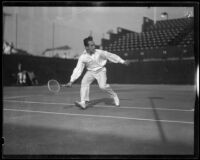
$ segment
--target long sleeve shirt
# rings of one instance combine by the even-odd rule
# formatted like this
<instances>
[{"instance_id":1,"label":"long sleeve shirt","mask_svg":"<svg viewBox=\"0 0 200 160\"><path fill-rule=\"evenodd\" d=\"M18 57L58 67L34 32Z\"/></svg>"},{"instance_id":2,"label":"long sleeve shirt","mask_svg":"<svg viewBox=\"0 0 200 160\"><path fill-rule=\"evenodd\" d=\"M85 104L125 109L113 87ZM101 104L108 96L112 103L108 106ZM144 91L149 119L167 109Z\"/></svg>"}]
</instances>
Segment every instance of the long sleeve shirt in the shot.
<instances>
[{"instance_id":1,"label":"long sleeve shirt","mask_svg":"<svg viewBox=\"0 0 200 160\"><path fill-rule=\"evenodd\" d=\"M103 68L106 64L107 60L108 60L114 63L122 63L122 65L125 61L117 55L103 50L96 49L95 51L96 52L91 55L86 52L86 49L81 55L78 60L78 62L76 66L73 71L72 75L71 76L70 82L74 82L75 80L79 78L83 71L84 67L88 68L87 69L87 70L95 72Z\"/></svg>"}]
</instances>

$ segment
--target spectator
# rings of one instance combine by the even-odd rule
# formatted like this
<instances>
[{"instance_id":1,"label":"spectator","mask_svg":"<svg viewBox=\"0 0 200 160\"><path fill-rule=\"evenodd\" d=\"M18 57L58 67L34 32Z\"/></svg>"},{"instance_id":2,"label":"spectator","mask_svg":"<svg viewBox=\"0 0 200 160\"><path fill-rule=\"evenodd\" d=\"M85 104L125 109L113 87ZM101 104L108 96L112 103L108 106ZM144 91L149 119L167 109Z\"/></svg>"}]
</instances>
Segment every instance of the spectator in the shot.
<instances>
[{"instance_id":1,"label":"spectator","mask_svg":"<svg viewBox=\"0 0 200 160\"><path fill-rule=\"evenodd\" d=\"M36 77L34 72L32 71L28 72L27 71L30 81L31 81L31 85L38 85L38 81Z\"/></svg>"},{"instance_id":2,"label":"spectator","mask_svg":"<svg viewBox=\"0 0 200 160\"><path fill-rule=\"evenodd\" d=\"M22 85L26 84L27 82L27 73L26 72L28 71L23 70L22 72L22 65L20 62L18 65L17 81L17 84Z\"/></svg>"},{"instance_id":3,"label":"spectator","mask_svg":"<svg viewBox=\"0 0 200 160\"><path fill-rule=\"evenodd\" d=\"M4 42L3 47L3 53L6 54L11 54L11 47L8 42Z\"/></svg>"}]
</instances>

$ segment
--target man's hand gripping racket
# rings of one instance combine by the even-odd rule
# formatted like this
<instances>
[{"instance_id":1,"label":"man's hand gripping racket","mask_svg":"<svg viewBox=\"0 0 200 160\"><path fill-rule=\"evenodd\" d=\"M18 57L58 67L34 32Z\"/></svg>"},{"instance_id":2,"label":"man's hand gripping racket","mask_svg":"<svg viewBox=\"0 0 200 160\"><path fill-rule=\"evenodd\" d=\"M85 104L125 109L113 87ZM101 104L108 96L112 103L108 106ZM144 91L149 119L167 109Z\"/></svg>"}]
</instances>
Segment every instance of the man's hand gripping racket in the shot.
<instances>
[{"instance_id":1,"label":"man's hand gripping racket","mask_svg":"<svg viewBox=\"0 0 200 160\"><path fill-rule=\"evenodd\" d=\"M124 65L128 66L132 63L131 62L130 60L125 60Z\"/></svg>"},{"instance_id":2,"label":"man's hand gripping racket","mask_svg":"<svg viewBox=\"0 0 200 160\"><path fill-rule=\"evenodd\" d=\"M66 85L66 87L72 87L72 82L68 82Z\"/></svg>"}]
</instances>

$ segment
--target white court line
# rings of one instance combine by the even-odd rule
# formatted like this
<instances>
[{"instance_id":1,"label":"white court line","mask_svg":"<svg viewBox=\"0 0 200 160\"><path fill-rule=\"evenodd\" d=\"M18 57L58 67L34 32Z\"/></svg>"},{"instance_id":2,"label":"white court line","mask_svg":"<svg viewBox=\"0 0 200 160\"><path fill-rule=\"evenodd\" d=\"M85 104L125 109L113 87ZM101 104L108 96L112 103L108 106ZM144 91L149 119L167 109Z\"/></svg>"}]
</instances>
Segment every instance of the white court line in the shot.
<instances>
[{"instance_id":1,"label":"white court line","mask_svg":"<svg viewBox=\"0 0 200 160\"><path fill-rule=\"evenodd\" d=\"M28 95L30 96L14 96L8 97L4 97L5 99L9 99L22 98L31 96L33 95Z\"/></svg>"},{"instance_id":2,"label":"white court line","mask_svg":"<svg viewBox=\"0 0 200 160\"><path fill-rule=\"evenodd\" d=\"M125 106L121 107L111 106L100 105L96 105L93 107L109 108L124 109L132 109L147 110L151 110L155 109L156 110L171 111L179 111L190 112L194 112L194 110L193 109L187 110L177 109L163 108L159 108L143 107L131 107ZM42 104L57 105L62 105L66 106L70 105L70 106L75 104L71 103L72 104L68 103L62 103L46 102L40 102L26 101L10 100L4 100L4 101L13 103L17 102L15 103L23 103Z\"/></svg>"},{"instance_id":3,"label":"white court line","mask_svg":"<svg viewBox=\"0 0 200 160\"><path fill-rule=\"evenodd\" d=\"M11 96L11 97L4 97L4 99L16 99L16 98L25 98L25 97L32 97L32 96L44 96L44 94L46 94L45 92L44 94L34 94L34 95ZM58 95L63 95L63 94L66 94L66 92L60 92L60 93L58 93ZM79 91L74 91L74 92L72 92L70 91L70 94L73 94L73 93L79 93ZM49 92L50 93L50 92ZM68 92L67 92L68 93ZM53 93L52 94L53 94Z\"/></svg>"},{"instance_id":4,"label":"white court line","mask_svg":"<svg viewBox=\"0 0 200 160\"><path fill-rule=\"evenodd\" d=\"M188 124L194 124L193 122L181 121L164 120L146 119L136 118L129 117L113 116L99 115L83 114L78 114L66 113L54 112L40 111L26 110L10 109L3 109L6 111L22 112L35 113L45 114L60 115L74 116L87 117L103 118L121 119L127 120L131 120L146 121L157 122L172 123Z\"/></svg>"},{"instance_id":5,"label":"white court line","mask_svg":"<svg viewBox=\"0 0 200 160\"><path fill-rule=\"evenodd\" d=\"M38 95L28 95L18 96L4 97L5 101L7 99L11 99L22 98L36 96L42 96L40 95L36 94Z\"/></svg>"}]
</instances>

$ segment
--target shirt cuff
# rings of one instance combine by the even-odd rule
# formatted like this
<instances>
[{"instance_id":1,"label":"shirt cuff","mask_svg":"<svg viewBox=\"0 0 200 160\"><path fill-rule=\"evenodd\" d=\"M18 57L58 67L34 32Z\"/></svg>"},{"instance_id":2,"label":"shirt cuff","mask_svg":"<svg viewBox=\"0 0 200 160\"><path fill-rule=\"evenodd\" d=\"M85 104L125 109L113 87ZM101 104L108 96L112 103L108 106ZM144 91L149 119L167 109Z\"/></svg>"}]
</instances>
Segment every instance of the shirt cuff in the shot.
<instances>
[{"instance_id":1,"label":"shirt cuff","mask_svg":"<svg viewBox=\"0 0 200 160\"><path fill-rule=\"evenodd\" d=\"M71 78L70 81L72 83L75 81Z\"/></svg>"}]
</instances>

